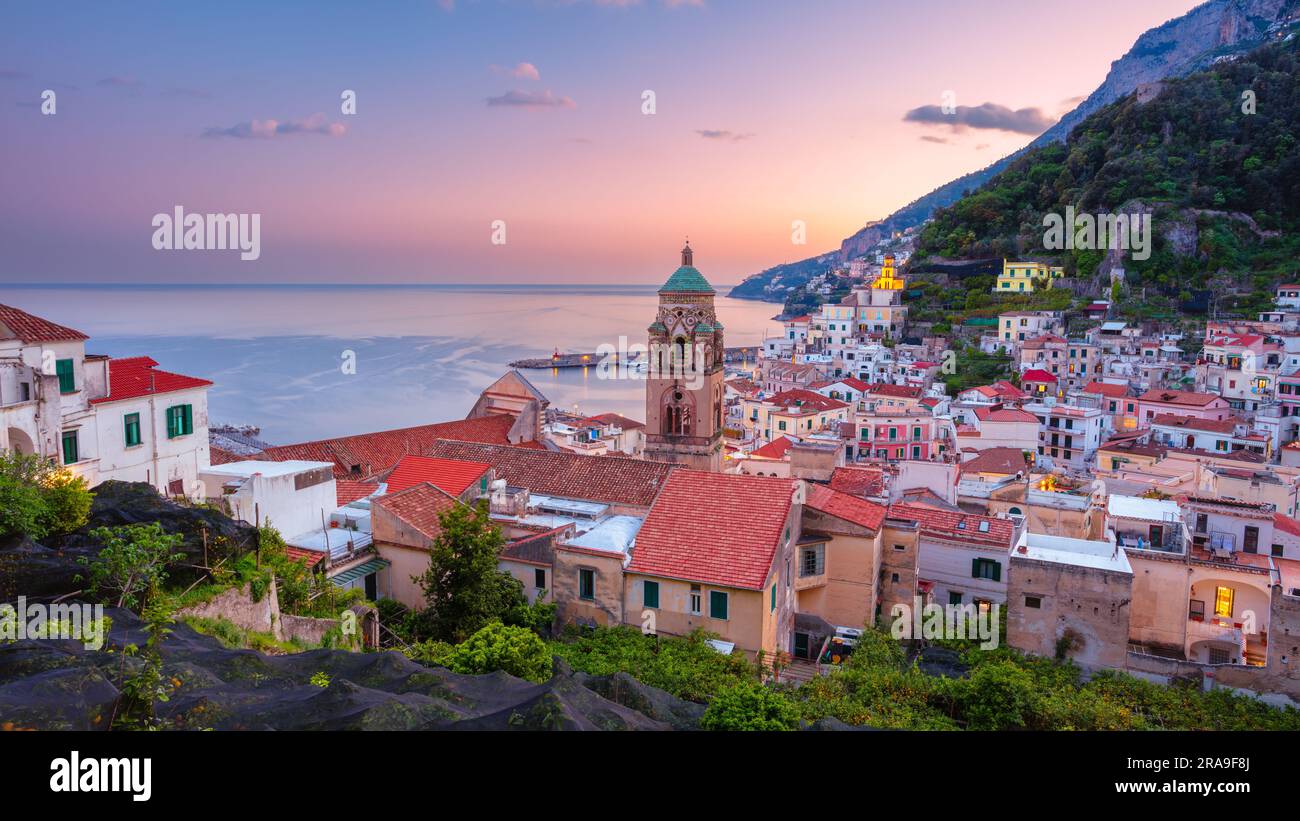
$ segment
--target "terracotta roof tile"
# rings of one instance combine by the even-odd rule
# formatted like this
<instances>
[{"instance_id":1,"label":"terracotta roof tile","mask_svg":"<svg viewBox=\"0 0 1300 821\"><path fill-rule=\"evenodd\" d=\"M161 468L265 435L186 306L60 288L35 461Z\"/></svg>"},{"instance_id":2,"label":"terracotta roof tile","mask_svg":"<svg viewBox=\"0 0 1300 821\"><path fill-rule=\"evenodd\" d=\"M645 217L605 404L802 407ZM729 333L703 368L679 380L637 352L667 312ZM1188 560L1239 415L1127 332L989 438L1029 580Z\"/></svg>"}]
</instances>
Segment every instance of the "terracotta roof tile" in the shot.
<instances>
[{"instance_id":1,"label":"terracotta roof tile","mask_svg":"<svg viewBox=\"0 0 1300 821\"><path fill-rule=\"evenodd\" d=\"M882 469L846 466L837 468L833 471L830 482L830 487L834 490L861 497L877 497L882 495L884 491L884 475Z\"/></svg>"},{"instance_id":2,"label":"terracotta roof tile","mask_svg":"<svg viewBox=\"0 0 1300 821\"><path fill-rule=\"evenodd\" d=\"M890 505L888 516L893 518L917 522L922 532L943 538L1010 549L1015 529L1009 520L943 510L917 505ZM981 523L986 523L987 531L981 531Z\"/></svg>"},{"instance_id":3,"label":"terracotta roof tile","mask_svg":"<svg viewBox=\"0 0 1300 821\"><path fill-rule=\"evenodd\" d=\"M974 412L980 421L1006 422L1038 422L1038 417L1027 411L1016 408L990 407L992 408L976 408Z\"/></svg>"},{"instance_id":4,"label":"terracotta roof tile","mask_svg":"<svg viewBox=\"0 0 1300 821\"><path fill-rule=\"evenodd\" d=\"M615 425L625 430L639 429L645 427L644 423L625 417L615 413L604 413L591 417L591 418L607 425Z\"/></svg>"},{"instance_id":5,"label":"terracotta roof tile","mask_svg":"<svg viewBox=\"0 0 1300 821\"><path fill-rule=\"evenodd\" d=\"M961 473L990 473L1011 475L1027 470L1027 465L1024 452L1019 449L1010 447L995 447L980 451L976 457L961 464L960 469Z\"/></svg>"},{"instance_id":6,"label":"terracotta roof tile","mask_svg":"<svg viewBox=\"0 0 1300 821\"><path fill-rule=\"evenodd\" d=\"M509 445L508 434L515 421L510 415L498 414L472 419L451 421L407 428L355 435L268 448L258 457L276 461L302 460L334 463L335 478L370 479L390 470L407 454L428 455L430 447L438 440L451 439ZM524 443L523 448L541 448L537 443Z\"/></svg>"},{"instance_id":7,"label":"terracotta roof tile","mask_svg":"<svg viewBox=\"0 0 1300 821\"><path fill-rule=\"evenodd\" d=\"M806 507L858 524L873 530L879 530L887 511L885 506L821 485L811 485L808 489Z\"/></svg>"},{"instance_id":8,"label":"terracotta roof tile","mask_svg":"<svg viewBox=\"0 0 1300 821\"><path fill-rule=\"evenodd\" d=\"M1278 513L1275 514L1274 523L1275 528L1296 537L1300 537L1300 522L1293 518Z\"/></svg>"},{"instance_id":9,"label":"terracotta roof tile","mask_svg":"<svg viewBox=\"0 0 1300 821\"><path fill-rule=\"evenodd\" d=\"M397 493L384 495L374 502L375 506L382 508L430 539L436 539L441 531L439 516L459 503L456 499L428 483L415 485Z\"/></svg>"},{"instance_id":10,"label":"terracotta roof tile","mask_svg":"<svg viewBox=\"0 0 1300 821\"><path fill-rule=\"evenodd\" d=\"M361 481L338 479L336 483L336 494L337 504L342 507L360 499L364 499L374 494L379 488L379 483L372 481Z\"/></svg>"},{"instance_id":11,"label":"terracotta roof tile","mask_svg":"<svg viewBox=\"0 0 1300 821\"><path fill-rule=\"evenodd\" d=\"M1232 434L1235 430L1237 423L1234 419L1220 420L1208 420L1197 417L1175 414L1159 413L1151 421L1151 425L1196 430L1215 433Z\"/></svg>"},{"instance_id":12,"label":"terracotta roof tile","mask_svg":"<svg viewBox=\"0 0 1300 821\"><path fill-rule=\"evenodd\" d=\"M91 405L137 398L195 388L209 387L214 383L208 380L176 374L156 369L157 362L148 356L109 360L109 395L90 400Z\"/></svg>"},{"instance_id":13,"label":"terracotta roof tile","mask_svg":"<svg viewBox=\"0 0 1300 821\"><path fill-rule=\"evenodd\" d=\"M1127 386L1093 381L1086 385L1082 391L1083 393L1096 394L1102 395L1111 398L1121 398L1127 395Z\"/></svg>"},{"instance_id":14,"label":"terracotta roof tile","mask_svg":"<svg viewBox=\"0 0 1300 821\"><path fill-rule=\"evenodd\" d=\"M1171 390L1155 389L1146 392L1139 397L1140 401L1180 405L1187 405L1201 407L1208 405L1222 398L1217 395L1212 394Z\"/></svg>"},{"instance_id":15,"label":"terracotta roof tile","mask_svg":"<svg viewBox=\"0 0 1300 821\"><path fill-rule=\"evenodd\" d=\"M778 393L767 399L766 403L786 408L798 407L801 411L818 412L848 408L848 404L842 401L833 399L810 390L800 389L789 389Z\"/></svg>"},{"instance_id":16,"label":"terracotta roof tile","mask_svg":"<svg viewBox=\"0 0 1300 821\"><path fill-rule=\"evenodd\" d=\"M711 473L680 469L672 473L637 535L628 572L757 591L764 586L786 529L795 484L794 480Z\"/></svg>"},{"instance_id":17,"label":"terracotta roof tile","mask_svg":"<svg viewBox=\"0 0 1300 821\"><path fill-rule=\"evenodd\" d=\"M439 440L428 448L428 455L440 458L487 463L496 469L496 477L515 487L566 498L649 507L676 466L667 463L616 456L595 456L470 442Z\"/></svg>"},{"instance_id":18,"label":"terracotta roof tile","mask_svg":"<svg viewBox=\"0 0 1300 821\"><path fill-rule=\"evenodd\" d=\"M788 437L781 437L751 452L749 456L764 459L778 460L783 459L793 443Z\"/></svg>"},{"instance_id":19,"label":"terracotta roof tile","mask_svg":"<svg viewBox=\"0 0 1300 821\"><path fill-rule=\"evenodd\" d=\"M899 385L879 383L870 386L869 393L873 395L897 397L902 398L917 398L921 397L924 391L920 386Z\"/></svg>"},{"instance_id":20,"label":"terracotta roof tile","mask_svg":"<svg viewBox=\"0 0 1300 821\"><path fill-rule=\"evenodd\" d=\"M0 339L17 339L25 343L32 343L87 340L88 336L76 330L62 326L7 305L0 305Z\"/></svg>"},{"instance_id":21,"label":"terracotta roof tile","mask_svg":"<svg viewBox=\"0 0 1300 821\"><path fill-rule=\"evenodd\" d=\"M458 497L492 469L492 465L482 462L472 462L413 455L403 456L387 478L388 493L395 493L420 483L427 482L449 494Z\"/></svg>"}]
</instances>

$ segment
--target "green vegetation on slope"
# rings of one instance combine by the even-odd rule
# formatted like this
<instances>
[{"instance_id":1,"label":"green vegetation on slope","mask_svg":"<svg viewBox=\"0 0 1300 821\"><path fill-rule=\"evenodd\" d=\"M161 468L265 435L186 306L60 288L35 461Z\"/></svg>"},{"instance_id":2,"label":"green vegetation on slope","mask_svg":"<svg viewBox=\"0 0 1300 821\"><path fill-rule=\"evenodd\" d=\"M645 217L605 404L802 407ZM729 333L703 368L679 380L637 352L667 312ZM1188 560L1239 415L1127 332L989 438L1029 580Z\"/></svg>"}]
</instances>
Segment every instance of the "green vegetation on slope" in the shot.
<instances>
[{"instance_id":1,"label":"green vegetation on slope","mask_svg":"<svg viewBox=\"0 0 1300 821\"><path fill-rule=\"evenodd\" d=\"M1140 204L1153 209L1153 249L1148 260L1125 259L1130 284L1174 307L1191 300L1194 290L1210 288L1229 297L1220 306L1247 314L1271 303L1271 286L1293 276L1300 243L1300 69L1300 39L1266 46L1241 59L1183 79L1167 81L1161 94L1143 103L1134 94L1092 114L1072 132L1065 144L1051 144L1029 151L986 185L949 208L940 210L922 233L916 262L932 256L951 258L1018 257L1059 258L1072 276L1092 277L1103 259L1096 250L1057 251L1043 247L1044 213L1064 214L1068 205L1080 213L1132 213Z\"/></svg>"},{"instance_id":2,"label":"green vegetation on slope","mask_svg":"<svg viewBox=\"0 0 1300 821\"><path fill-rule=\"evenodd\" d=\"M643 636L634 628L622 627L569 632L550 647L577 670L599 675L621 671L681 698L710 703L702 723L716 729L794 729L793 716L808 722L834 717L849 724L884 728L1004 730L1300 729L1300 710L1275 708L1257 699L1222 689L1206 692L1189 684L1159 685L1118 672L1101 672L1085 682L1075 664L1028 656L1006 647L983 652L973 642L947 643L946 650L956 654L968 672L960 678L928 674L907 657L904 646L882 631L868 630L842 668L795 688L778 684L760 695L755 692L757 667L735 656L722 656L708 646L702 633L683 638Z\"/></svg>"}]
</instances>

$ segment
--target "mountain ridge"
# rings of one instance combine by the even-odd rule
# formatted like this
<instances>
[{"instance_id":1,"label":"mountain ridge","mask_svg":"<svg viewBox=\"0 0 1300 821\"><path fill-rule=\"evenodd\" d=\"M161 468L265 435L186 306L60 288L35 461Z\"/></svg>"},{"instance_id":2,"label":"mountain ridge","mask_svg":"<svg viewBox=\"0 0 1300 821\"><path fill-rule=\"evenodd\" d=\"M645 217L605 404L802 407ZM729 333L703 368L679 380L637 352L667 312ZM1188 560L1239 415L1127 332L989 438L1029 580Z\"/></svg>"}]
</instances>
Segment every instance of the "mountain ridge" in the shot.
<instances>
[{"instance_id":1,"label":"mountain ridge","mask_svg":"<svg viewBox=\"0 0 1300 821\"><path fill-rule=\"evenodd\" d=\"M979 170L968 173L911 202L881 220L870 222L841 242L840 248L802 260L775 266L748 277L728 293L733 297L782 302L789 286L797 287L833 266L863 254L892 233L920 225L939 208L950 206L997 175L1029 150L1051 142L1063 142L1073 128L1092 113L1147 84L1204 69L1218 59L1243 54L1261 44L1286 23L1300 18L1300 0L1209 0L1185 13L1141 34L1126 53L1113 62L1102 84L1069 113L1023 148ZM786 287L778 291L767 287L774 282Z\"/></svg>"}]
</instances>

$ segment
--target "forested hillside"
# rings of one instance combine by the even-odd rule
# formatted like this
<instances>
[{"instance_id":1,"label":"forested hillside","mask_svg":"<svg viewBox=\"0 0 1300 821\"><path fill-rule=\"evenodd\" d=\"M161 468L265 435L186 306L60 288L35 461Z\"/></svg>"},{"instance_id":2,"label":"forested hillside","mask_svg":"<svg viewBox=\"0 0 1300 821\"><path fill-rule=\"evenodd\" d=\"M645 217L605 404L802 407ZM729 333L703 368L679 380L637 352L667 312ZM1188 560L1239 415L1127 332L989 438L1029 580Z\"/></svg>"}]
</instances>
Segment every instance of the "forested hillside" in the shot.
<instances>
[{"instance_id":1,"label":"forested hillside","mask_svg":"<svg viewBox=\"0 0 1300 821\"><path fill-rule=\"evenodd\" d=\"M1062 260L1071 274L1086 278L1109 272L1100 250L1061 251L1044 248L1044 215L1073 207L1080 214L1152 212L1153 253L1144 261L1127 254L1112 261L1126 270L1130 288L1145 288L1149 300L1186 304L1197 289L1213 289L1221 310L1246 313L1270 303L1273 284L1296 276L1300 222L1300 38L1293 36L1205 72L1162 83L1162 88L1133 94L1085 118L1064 144L1051 144L1030 151L977 191L936 215L923 232L916 260L1005 256Z\"/></svg>"}]
</instances>

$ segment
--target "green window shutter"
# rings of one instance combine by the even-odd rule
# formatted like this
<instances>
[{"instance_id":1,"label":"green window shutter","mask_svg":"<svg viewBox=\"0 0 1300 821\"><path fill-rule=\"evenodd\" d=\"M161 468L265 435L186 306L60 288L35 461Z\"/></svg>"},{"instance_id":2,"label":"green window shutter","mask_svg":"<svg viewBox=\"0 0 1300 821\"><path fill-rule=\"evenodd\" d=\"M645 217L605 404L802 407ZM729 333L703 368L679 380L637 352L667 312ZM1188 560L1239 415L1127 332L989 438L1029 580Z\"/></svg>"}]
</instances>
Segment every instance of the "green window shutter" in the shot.
<instances>
[{"instance_id":1,"label":"green window shutter","mask_svg":"<svg viewBox=\"0 0 1300 821\"><path fill-rule=\"evenodd\" d=\"M59 381L59 388L61 393L68 393L75 392L76 388L75 383L74 360L70 359L56 360L56 371Z\"/></svg>"},{"instance_id":2,"label":"green window shutter","mask_svg":"<svg viewBox=\"0 0 1300 821\"><path fill-rule=\"evenodd\" d=\"M179 405L167 408L167 424L168 438L174 438L193 433L192 416L192 405Z\"/></svg>"},{"instance_id":3,"label":"green window shutter","mask_svg":"<svg viewBox=\"0 0 1300 821\"><path fill-rule=\"evenodd\" d=\"M141 444L140 415L137 413L129 414L124 417L124 435L125 445L129 447Z\"/></svg>"},{"instance_id":4,"label":"green window shutter","mask_svg":"<svg viewBox=\"0 0 1300 821\"><path fill-rule=\"evenodd\" d=\"M778 585L774 584L771 589L770 600L770 611L775 612L776 606L777 586Z\"/></svg>"},{"instance_id":5,"label":"green window shutter","mask_svg":"<svg viewBox=\"0 0 1300 821\"><path fill-rule=\"evenodd\" d=\"M78 444L77 431L64 431L61 438L63 454L63 464L68 465L79 461Z\"/></svg>"},{"instance_id":6,"label":"green window shutter","mask_svg":"<svg viewBox=\"0 0 1300 821\"><path fill-rule=\"evenodd\" d=\"M995 561L990 562L992 573L992 581L1000 581L1001 577L1001 564Z\"/></svg>"},{"instance_id":7,"label":"green window shutter","mask_svg":"<svg viewBox=\"0 0 1300 821\"><path fill-rule=\"evenodd\" d=\"M710 591L710 617L724 620L728 618L728 594L721 591Z\"/></svg>"},{"instance_id":8,"label":"green window shutter","mask_svg":"<svg viewBox=\"0 0 1300 821\"><path fill-rule=\"evenodd\" d=\"M981 560L978 558L973 558L972 561L972 578L980 578Z\"/></svg>"},{"instance_id":9,"label":"green window shutter","mask_svg":"<svg viewBox=\"0 0 1300 821\"><path fill-rule=\"evenodd\" d=\"M647 580L643 582L643 603L646 608L659 608L659 586L658 582Z\"/></svg>"},{"instance_id":10,"label":"green window shutter","mask_svg":"<svg viewBox=\"0 0 1300 821\"><path fill-rule=\"evenodd\" d=\"M581 599L594 599L594 571L587 569L580 569L579 573L580 577L579 593Z\"/></svg>"}]
</instances>

